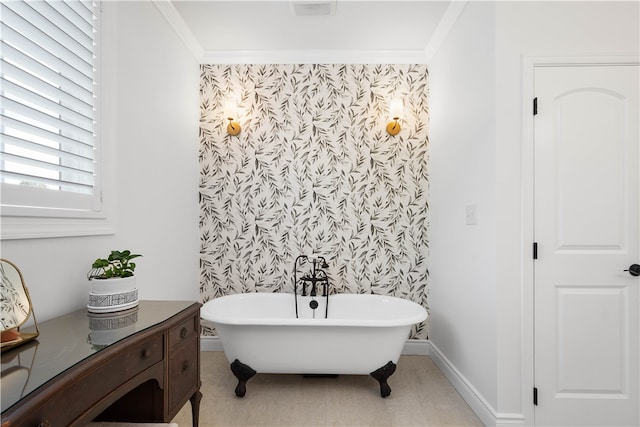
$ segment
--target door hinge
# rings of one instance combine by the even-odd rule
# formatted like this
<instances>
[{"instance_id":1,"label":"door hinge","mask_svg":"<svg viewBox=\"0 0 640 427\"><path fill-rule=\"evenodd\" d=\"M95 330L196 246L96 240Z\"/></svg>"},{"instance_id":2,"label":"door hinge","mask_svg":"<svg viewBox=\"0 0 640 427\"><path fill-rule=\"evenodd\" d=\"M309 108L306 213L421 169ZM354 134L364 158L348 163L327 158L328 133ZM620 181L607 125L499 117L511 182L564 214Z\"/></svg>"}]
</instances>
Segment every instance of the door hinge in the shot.
<instances>
[{"instance_id":1,"label":"door hinge","mask_svg":"<svg viewBox=\"0 0 640 427\"><path fill-rule=\"evenodd\" d=\"M537 242L534 242L533 245L533 259L536 260L538 259L538 246Z\"/></svg>"},{"instance_id":2,"label":"door hinge","mask_svg":"<svg viewBox=\"0 0 640 427\"><path fill-rule=\"evenodd\" d=\"M538 99L536 96L533 100L533 114L534 116L537 115L538 111Z\"/></svg>"},{"instance_id":3,"label":"door hinge","mask_svg":"<svg viewBox=\"0 0 640 427\"><path fill-rule=\"evenodd\" d=\"M533 403L536 407L538 404L538 390L535 386L533 389Z\"/></svg>"}]
</instances>

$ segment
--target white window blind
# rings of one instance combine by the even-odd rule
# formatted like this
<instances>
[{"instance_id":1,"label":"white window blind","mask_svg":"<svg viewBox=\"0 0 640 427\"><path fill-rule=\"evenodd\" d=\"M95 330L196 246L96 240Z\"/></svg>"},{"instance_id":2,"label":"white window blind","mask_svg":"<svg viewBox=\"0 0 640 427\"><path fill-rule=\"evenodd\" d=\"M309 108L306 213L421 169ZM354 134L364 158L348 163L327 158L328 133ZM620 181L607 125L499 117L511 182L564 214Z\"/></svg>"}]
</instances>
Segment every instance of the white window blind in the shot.
<instances>
[{"instance_id":1,"label":"white window blind","mask_svg":"<svg viewBox=\"0 0 640 427\"><path fill-rule=\"evenodd\" d=\"M2 215L69 216L83 217L82 213L94 213L100 210L97 139L97 90L98 6L96 2L72 0L31 0L0 2L0 19L1 23L0 70L0 173Z\"/></svg>"}]
</instances>

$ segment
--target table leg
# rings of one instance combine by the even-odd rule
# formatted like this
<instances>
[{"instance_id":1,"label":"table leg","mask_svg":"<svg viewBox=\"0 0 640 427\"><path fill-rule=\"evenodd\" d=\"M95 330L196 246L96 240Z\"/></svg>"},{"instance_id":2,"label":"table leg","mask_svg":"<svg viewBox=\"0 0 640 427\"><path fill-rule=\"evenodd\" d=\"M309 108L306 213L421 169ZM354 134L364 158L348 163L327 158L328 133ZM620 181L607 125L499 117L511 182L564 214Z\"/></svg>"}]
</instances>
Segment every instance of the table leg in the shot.
<instances>
[{"instance_id":1,"label":"table leg","mask_svg":"<svg viewBox=\"0 0 640 427\"><path fill-rule=\"evenodd\" d=\"M202 394L199 389L190 397L192 413L192 423L193 427L198 427L199 423L199 416L200 402L202 398Z\"/></svg>"}]
</instances>

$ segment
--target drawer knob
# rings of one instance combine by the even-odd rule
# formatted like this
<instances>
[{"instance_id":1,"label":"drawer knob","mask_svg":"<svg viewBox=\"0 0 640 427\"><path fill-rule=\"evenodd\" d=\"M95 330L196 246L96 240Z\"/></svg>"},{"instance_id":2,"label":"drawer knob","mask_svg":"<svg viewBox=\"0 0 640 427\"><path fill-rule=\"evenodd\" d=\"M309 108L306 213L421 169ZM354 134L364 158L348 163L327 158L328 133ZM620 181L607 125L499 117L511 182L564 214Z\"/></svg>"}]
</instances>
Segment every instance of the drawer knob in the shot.
<instances>
[{"instance_id":1,"label":"drawer knob","mask_svg":"<svg viewBox=\"0 0 640 427\"><path fill-rule=\"evenodd\" d=\"M38 427L51 427L51 423L49 419L47 418L43 418L38 425Z\"/></svg>"},{"instance_id":2,"label":"drawer knob","mask_svg":"<svg viewBox=\"0 0 640 427\"><path fill-rule=\"evenodd\" d=\"M190 364L188 360L185 360L183 363L182 370L183 372L187 371L190 367Z\"/></svg>"},{"instance_id":3,"label":"drawer knob","mask_svg":"<svg viewBox=\"0 0 640 427\"><path fill-rule=\"evenodd\" d=\"M188 331L186 327L181 328L180 337L184 339L187 335Z\"/></svg>"},{"instance_id":4,"label":"drawer knob","mask_svg":"<svg viewBox=\"0 0 640 427\"><path fill-rule=\"evenodd\" d=\"M146 359L150 357L151 355L151 350L147 348L147 349L144 350L142 354L143 358Z\"/></svg>"}]
</instances>

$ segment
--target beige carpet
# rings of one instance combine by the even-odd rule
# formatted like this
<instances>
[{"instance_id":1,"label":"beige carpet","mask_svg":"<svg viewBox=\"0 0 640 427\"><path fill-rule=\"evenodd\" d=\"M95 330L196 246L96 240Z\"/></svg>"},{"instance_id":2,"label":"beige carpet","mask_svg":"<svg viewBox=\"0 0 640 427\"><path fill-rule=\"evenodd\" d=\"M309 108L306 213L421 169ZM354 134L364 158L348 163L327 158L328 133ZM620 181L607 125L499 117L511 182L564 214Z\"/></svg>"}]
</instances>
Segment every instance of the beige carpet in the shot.
<instances>
[{"instance_id":1,"label":"beige carpet","mask_svg":"<svg viewBox=\"0 0 640 427\"><path fill-rule=\"evenodd\" d=\"M428 356L401 356L395 373L388 380L393 393L387 398L380 398L378 381L368 376L356 376L342 375L336 378L306 378L299 375L282 375L258 374L247 382L247 392L245 398L237 398L234 393L237 381L230 370L229 365L222 352L202 352L201 376L203 397L200 412L200 426L349 426L482 426L481 422L450 384ZM188 402L173 421L183 427L191 426L191 408Z\"/></svg>"}]
</instances>

